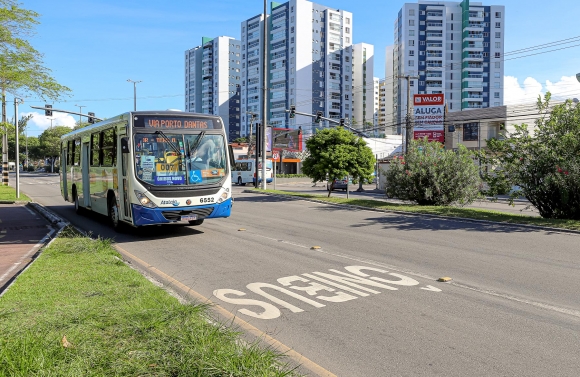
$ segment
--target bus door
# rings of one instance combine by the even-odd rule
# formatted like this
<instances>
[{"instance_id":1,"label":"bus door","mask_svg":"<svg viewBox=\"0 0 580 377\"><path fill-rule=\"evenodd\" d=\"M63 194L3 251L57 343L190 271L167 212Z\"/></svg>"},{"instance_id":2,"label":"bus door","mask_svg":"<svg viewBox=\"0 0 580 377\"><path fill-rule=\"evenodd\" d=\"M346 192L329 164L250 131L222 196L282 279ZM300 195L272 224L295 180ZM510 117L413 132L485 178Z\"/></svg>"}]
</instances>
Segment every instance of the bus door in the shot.
<instances>
[{"instance_id":1,"label":"bus door","mask_svg":"<svg viewBox=\"0 0 580 377\"><path fill-rule=\"evenodd\" d=\"M118 190L119 199L120 203L119 214L120 219L123 219L131 222L132 215L131 212L131 207L129 197L128 176L130 152L129 142L129 138L127 136L119 138L121 146L120 151L121 161L120 178L119 180L120 184Z\"/></svg>"},{"instance_id":2,"label":"bus door","mask_svg":"<svg viewBox=\"0 0 580 377\"><path fill-rule=\"evenodd\" d=\"M89 166L90 150L88 142L83 142L81 150L82 158L81 156L82 182L82 191L83 195L82 200L82 207L90 207L91 203L90 198L90 175Z\"/></svg>"},{"instance_id":3,"label":"bus door","mask_svg":"<svg viewBox=\"0 0 580 377\"><path fill-rule=\"evenodd\" d=\"M61 150L61 165L59 173L61 177L61 190L63 198L67 201L69 200L68 195L68 183L67 176L68 164L67 155L68 149L67 144L63 144L63 148ZM70 145L70 141L68 144Z\"/></svg>"}]
</instances>

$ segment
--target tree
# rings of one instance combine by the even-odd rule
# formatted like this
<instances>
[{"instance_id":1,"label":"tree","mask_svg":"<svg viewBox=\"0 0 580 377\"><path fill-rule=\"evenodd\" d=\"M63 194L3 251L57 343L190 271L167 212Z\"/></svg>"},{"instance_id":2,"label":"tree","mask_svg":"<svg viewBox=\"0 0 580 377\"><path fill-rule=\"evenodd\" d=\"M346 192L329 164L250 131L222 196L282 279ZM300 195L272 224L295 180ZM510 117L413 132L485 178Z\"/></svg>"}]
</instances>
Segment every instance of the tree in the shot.
<instances>
[{"instance_id":1,"label":"tree","mask_svg":"<svg viewBox=\"0 0 580 377\"><path fill-rule=\"evenodd\" d=\"M387 196L405 200L413 201L420 205L449 205L453 204L464 205L472 203L480 194L481 181L478 174L478 168L474 163L474 154L461 144L456 152L450 150L446 151L442 148L442 144L437 142L428 142L426 138L422 140L412 140L407 154L394 159L391 163L385 175L387 183L386 190Z\"/></svg>"},{"instance_id":2,"label":"tree","mask_svg":"<svg viewBox=\"0 0 580 377\"><path fill-rule=\"evenodd\" d=\"M30 114L26 116L21 116L18 122L19 134L19 143L21 155L20 157L19 155L20 161L24 161L22 158L22 149L26 142L25 137L25 130L28 122L34 115ZM15 122L12 120L11 124L6 126L8 133L8 151L9 159L11 155L12 156L16 156L15 149L16 151L16 144L15 129L13 123Z\"/></svg>"},{"instance_id":3,"label":"tree","mask_svg":"<svg viewBox=\"0 0 580 377\"><path fill-rule=\"evenodd\" d=\"M495 195L504 187L520 187L510 194L510 201L519 196L525 196L538 210L542 217L549 218L580 220L580 106L573 104L570 100L555 106L550 105L551 94L547 92L543 100L539 96L537 105L540 116L535 122L535 127L531 129L525 124L517 125L513 133L507 133L503 139L490 139L487 143L487 150L482 153L482 161L492 168L484 176L490 187L490 194Z\"/></svg>"},{"instance_id":4,"label":"tree","mask_svg":"<svg viewBox=\"0 0 580 377\"><path fill-rule=\"evenodd\" d=\"M79 121L75 122L75 127L74 125L73 130L77 130L91 125L91 124L87 122L82 122Z\"/></svg>"},{"instance_id":5,"label":"tree","mask_svg":"<svg viewBox=\"0 0 580 377\"><path fill-rule=\"evenodd\" d=\"M42 55L35 49L30 44L25 38L32 35L34 26L38 24L37 18L39 14L33 11L20 8L18 3L13 0L0 0L0 85L2 109L2 124L6 133L6 93L19 97L33 94L45 99L57 100L62 94L71 91L65 86L58 84L52 76L50 69L44 66ZM5 135L3 141L3 163L7 164L8 147Z\"/></svg>"},{"instance_id":6,"label":"tree","mask_svg":"<svg viewBox=\"0 0 580 377\"><path fill-rule=\"evenodd\" d=\"M51 173L54 169L54 163L55 159L59 156L60 152L60 140L61 136L67 133L71 132L71 128L64 126L55 126L55 127L45 130L39 137L41 151L43 152L44 156L48 156L51 157Z\"/></svg>"},{"instance_id":7,"label":"tree","mask_svg":"<svg viewBox=\"0 0 580 377\"><path fill-rule=\"evenodd\" d=\"M334 178L340 178L348 176L355 178L355 182L359 180L371 181L374 169L375 159L371 149L367 146L365 141L361 138L341 127L319 130L306 141L306 147L309 154L303 161L302 170L306 175L316 181L324 181L328 178L331 182L331 186L328 195L330 197L334 184Z\"/></svg>"}]
</instances>

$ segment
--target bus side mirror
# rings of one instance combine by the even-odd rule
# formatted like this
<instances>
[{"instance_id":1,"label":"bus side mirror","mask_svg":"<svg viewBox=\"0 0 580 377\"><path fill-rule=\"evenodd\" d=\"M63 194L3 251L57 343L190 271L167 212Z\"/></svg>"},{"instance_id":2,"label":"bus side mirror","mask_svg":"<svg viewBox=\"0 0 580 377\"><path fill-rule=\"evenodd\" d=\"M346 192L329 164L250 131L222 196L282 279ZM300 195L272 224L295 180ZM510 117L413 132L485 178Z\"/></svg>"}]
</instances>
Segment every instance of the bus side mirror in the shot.
<instances>
[{"instance_id":1,"label":"bus side mirror","mask_svg":"<svg viewBox=\"0 0 580 377\"><path fill-rule=\"evenodd\" d=\"M128 137L124 137L122 138L121 139L121 152L124 153L128 153L130 152L129 143L129 139Z\"/></svg>"},{"instance_id":2,"label":"bus side mirror","mask_svg":"<svg viewBox=\"0 0 580 377\"><path fill-rule=\"evenodd\" d=\"M228 145L229 153L230 165L232 169L235 167L235 159L233 151L233 147L230 145Z\"/></svg>"}]
</instances>

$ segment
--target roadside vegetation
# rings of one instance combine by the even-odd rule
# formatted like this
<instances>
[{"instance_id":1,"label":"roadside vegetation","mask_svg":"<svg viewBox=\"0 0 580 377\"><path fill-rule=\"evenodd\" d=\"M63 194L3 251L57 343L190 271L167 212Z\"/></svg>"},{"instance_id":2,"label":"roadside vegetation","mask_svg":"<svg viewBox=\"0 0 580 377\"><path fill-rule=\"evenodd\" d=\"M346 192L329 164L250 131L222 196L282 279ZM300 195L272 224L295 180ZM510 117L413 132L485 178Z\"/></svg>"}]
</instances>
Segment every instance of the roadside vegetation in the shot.
<instances>
[{"instance_id":1,"label":"roadside vegetation","mask_svg":"<svg viewBox=\"0 0 580 377\"><path fill-rule=\"evenodd\" d=\"M551 94L547 92L543 100L538 98L537 106L540 116L533 127L523 124L516 126L515 132L506 135L501 139L492 139L487 142L488 151L482 154L482 161L493 168L485 175L492 194L499 194L513 187L518 188L510 193L512 198L522 196L528 199L538 210L541 216L545 218L580 220L580 106L569 100L562 104L554 106L550 105Z\"/></svg>"},{"instance_id":2,"label":"roadside vegetation","mask_svg":"<svg viewBox=\"0 0 580 377\"><path fill-rule=\"evenodd\" d=\"M531 225L542 226L580 231L580 221L557 219L551 219L506 213L498 211L451 206L428 206L409 204L391 203L383 201L368 199L351 199L331 197L331 198L321 195L275 190L269 190L253 189L259 192L270 193L305 199L312 199L329 203L348 205L365 207L387 211L397 211L421 214L437 215L450 217L492 221L502 223Z\"/></svg>"},{"instance_id":3,"label":"roadside vegetation","mask_svg":"<svg viewBox=\"0 0 580 377\"><path fill-rule=\"evenodd\" d=\"M13 188L8 186L4 186L0 185L0 201L26 201L30 202L31 200L28 196L21 192L20 193L20 197L16 199L16 190Z\"/></svg>"},{"instance_id":4,"label":"roadside vegetation","mask_svg":"<svg viewBox=\"0 0 580 377\"><path fill-rule=\"evenodd\" d=\"M334 180L348 177L352 178L353 183L363 183L372 181L376 161L372 151L361 137L355 135L351 132L341 127L319 130L306 141L306 146L308 155L302 164L302 171L315 182L320 182L329 180L331 186L328 193L329 198L334 187Z\"/></svg>"},{"instance_id":5,"label":"roadside vegetation","mask_svg":"<svg viewBox=\"0 0 580 377\"><path fill-rule=\"evenodd\" d=\"M297 375L278 352L255 343L249 344L243 341L240 333L212 319L207 304L182 303L126 265L108 241L83 237L67 229L38 258L5 293L0 300L0 375L5 376L267 376L293 376Z\"/></svg>"},{"instance_id":6,"label":"roadside vegetation","mask_svg":"<svg viewBox=\"0 0 580 377\"><path fill-rule=\"evenodd\" d=\"M474 154L461 144L457 152L450 150L444 150L442 144L437 142L430 142L426 139L411 141L408 153L404 156L393 159L386 173L386 196L414 202L420 205L465 205L470 204L480 196L481 180L478 174L478 168L474 163Z\"/></svg>"}]
</instances>

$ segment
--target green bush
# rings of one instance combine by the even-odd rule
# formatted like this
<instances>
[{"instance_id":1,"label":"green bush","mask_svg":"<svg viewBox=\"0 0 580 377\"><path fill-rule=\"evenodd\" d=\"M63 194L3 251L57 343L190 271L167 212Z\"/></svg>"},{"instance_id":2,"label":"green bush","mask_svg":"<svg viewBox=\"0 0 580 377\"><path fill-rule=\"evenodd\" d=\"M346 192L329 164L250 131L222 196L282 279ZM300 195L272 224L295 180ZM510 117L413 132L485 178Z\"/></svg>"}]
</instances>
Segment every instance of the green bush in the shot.
<instances>
[{"instance_id":1,"label":"green bush","mask_svg":"<svg viewBox=\"0 0 580 377\"><path fill-rule=\"evenodd\" d=\"M308 177L304 174L276 174L276 177L279 178L306 178Z\"/></svg>"},{"instance_id":2,"label":"green bush","mask_svg":"<svg viewBox=\"0 0 580 377\"><path fill-rule=\"evenodd\" d=\"M474 164L473 153L461 145L457 152L451 151L445 151L440 143L423 140L412 141L407 156L394 159L386 173L386 192L387 196L415 202L421 205L465 205L471 203L480 196L481 181L478 174L478 167Z\"/></svg>"},{"instance_id":3,"label":"green bush","mask_svg":"<svg viewBox=\"0 0 580 377\"><path fill-rule=\"evenodd\" d=\"M562 104L554 106L549 105L551 96L548 92L543 99L539 98L537 104L540 115L535 122L535 127L531 129L525 124L515 126L515 131L505 135L504 140L492 139L487 142L488 151L481 157L484 162L495 169L491 169L486 175L486 180L490 187L490 192L498 194L506 187L516 186L520 188L509 193L512 199L519 196L525 196L538 210L541 216L545 218L580 220L580 106L574 104L569 100Z\"/></svg>"}]
</instances>

